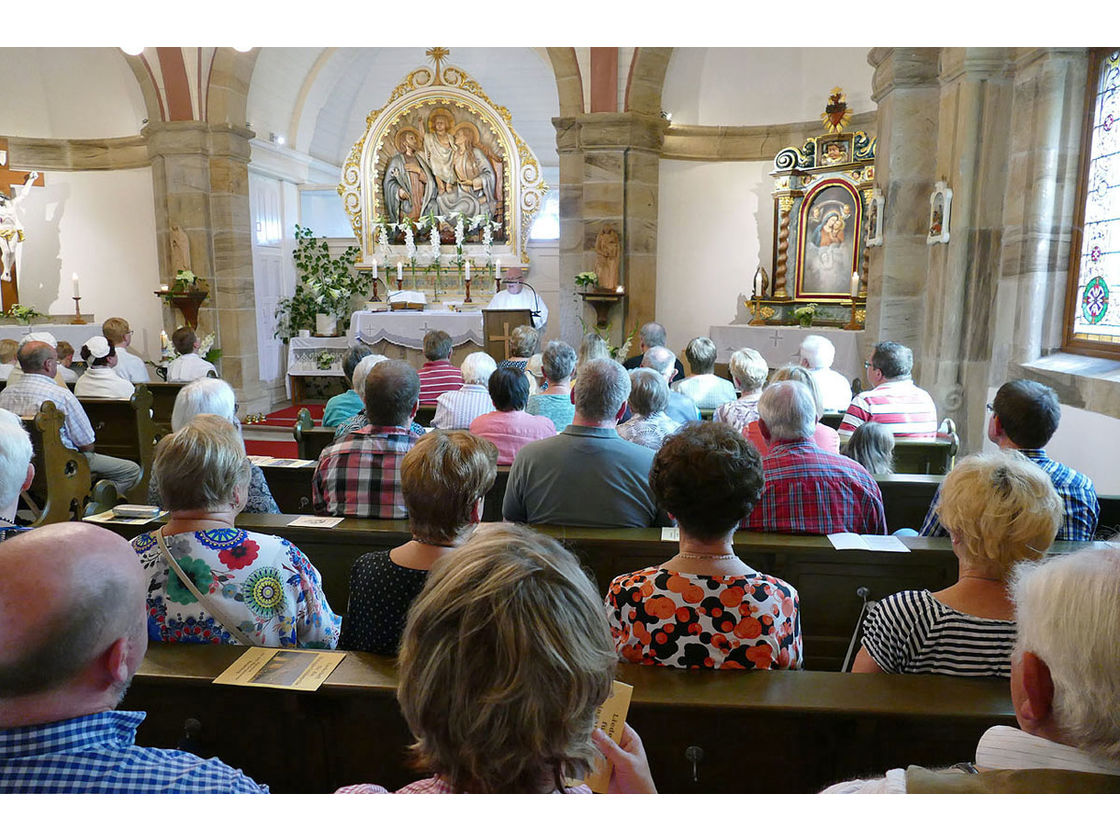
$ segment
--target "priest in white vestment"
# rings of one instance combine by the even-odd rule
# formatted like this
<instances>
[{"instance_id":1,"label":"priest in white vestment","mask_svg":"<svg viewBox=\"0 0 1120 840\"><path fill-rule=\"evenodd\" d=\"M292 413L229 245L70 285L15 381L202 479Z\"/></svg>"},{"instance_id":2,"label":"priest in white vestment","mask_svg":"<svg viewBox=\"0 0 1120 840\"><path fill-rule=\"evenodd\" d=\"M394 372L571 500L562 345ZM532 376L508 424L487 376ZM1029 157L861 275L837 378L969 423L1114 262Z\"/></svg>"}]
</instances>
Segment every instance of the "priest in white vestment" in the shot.
<instances>
[{"instance_id":1,"label":"priest in white vestment","mask_svg":"<svg viewBox=\"0 0 1120 840\"><path fill-rule=\"evenodd\" d=\"M506 272L502 282L504 288L496 293L486 308L510 310L517 309L527 309L534 313L532 317L533 326L539 330L543 330L548 318L548 309L545 303L535 291L523 285L523 271L519 268L510 268Z\"/></svg>"}]
</instances>

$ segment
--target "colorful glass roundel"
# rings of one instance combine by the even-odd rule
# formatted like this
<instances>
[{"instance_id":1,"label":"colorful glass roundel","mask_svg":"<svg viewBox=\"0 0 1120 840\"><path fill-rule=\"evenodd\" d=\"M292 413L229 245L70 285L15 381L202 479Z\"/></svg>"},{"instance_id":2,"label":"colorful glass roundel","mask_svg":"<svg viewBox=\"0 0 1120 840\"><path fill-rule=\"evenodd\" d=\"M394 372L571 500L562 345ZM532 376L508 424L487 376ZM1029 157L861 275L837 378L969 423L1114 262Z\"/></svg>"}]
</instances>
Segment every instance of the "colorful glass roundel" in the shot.
<instances>
[{"instance_id":1,"label":"colorful glass roundel","mask_svg":"<svg viewBox=\"0 0 1120 840\"><path fill-rule=\"evenodd\" d=\"M1107 312L1109 303L1109 288L1102 277L1098 276L1092 278L1085 286L1082 297L1082 311L1084 319L1090 324L1097 324L1102 320Z\"/></svg>"}]
</instances>

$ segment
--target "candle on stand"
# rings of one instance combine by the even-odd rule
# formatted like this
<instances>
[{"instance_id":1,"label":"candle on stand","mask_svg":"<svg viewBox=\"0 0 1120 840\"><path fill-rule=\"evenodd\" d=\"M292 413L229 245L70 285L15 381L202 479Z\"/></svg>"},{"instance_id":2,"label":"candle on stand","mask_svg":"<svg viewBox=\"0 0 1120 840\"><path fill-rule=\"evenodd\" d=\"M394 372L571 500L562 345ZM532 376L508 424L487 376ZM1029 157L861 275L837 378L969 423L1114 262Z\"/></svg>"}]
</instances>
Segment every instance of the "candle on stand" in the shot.
<instances>
[{"instance_id":1,"label":"candle on stand","mask_svg":"<svg viewBox=\"0 0 1120 840\"><path fill-rule=\"evenodd\" d=\"M470 282L471 276L471 263L468 259L465 263L465 280Z\"/></svg>"},{"instance_id":2,"label":"candle on stand","mask_svg":"<svg viewBox=\"0 0 1120 840\"><path fill-rule=\"evenodd\" d=\"M501 262L499 258L495 262L495 279L500 279L501 273Z\"/></svg>"},{"instance_id":3,"label":"candle on stand","mask_svg":"<svg viewBox=\"0 0 1120 840\"><path fill-rule=\"evenodd\" d=\"M758 299L762 297L762 281L761 272L756 272L755 279L755 295Z\"/></svg>"},{"instance_id":4,"label":"candle on stand","mask_svg":"<svg viewBox=\"0 0 1120 840\"><path fill-rule=\"evenodd\" d=\"M851 297L855 298L858 296L860 284L860 278L858 272L853 272L851 282Z\"/></svg>"},{"instance_id":5,"label":"candle on stand","mask_svg":"<svg viewBox=\"0 0 1120 840\"><path fill-rule=\"evenodd\" d=\"M375 256L372 260L372 276L373 280L378 280L378 269L377 260Z\"/></svg>"},{"instance_id":6,"label":"candle on stand","mask_svg":"<svg viewBox=\"0 0 1120 840\"><path fill-rule=\"evenodd\" d=\"M402 262L398 261L397 266L397 280L402 282L403 278L403 266Z\"/></svg>"},{"instance_id":7,"label":"candle on stand","mask_svg":"<svg viewBox=\"0 0 1120 840\"><path fill-rule=\"evenodd\" d=\"M72 275L73 293L72 297L76 298L80 297L79 284L79 279L77 273L73 273Z\"/></svg>"}]
</instances>

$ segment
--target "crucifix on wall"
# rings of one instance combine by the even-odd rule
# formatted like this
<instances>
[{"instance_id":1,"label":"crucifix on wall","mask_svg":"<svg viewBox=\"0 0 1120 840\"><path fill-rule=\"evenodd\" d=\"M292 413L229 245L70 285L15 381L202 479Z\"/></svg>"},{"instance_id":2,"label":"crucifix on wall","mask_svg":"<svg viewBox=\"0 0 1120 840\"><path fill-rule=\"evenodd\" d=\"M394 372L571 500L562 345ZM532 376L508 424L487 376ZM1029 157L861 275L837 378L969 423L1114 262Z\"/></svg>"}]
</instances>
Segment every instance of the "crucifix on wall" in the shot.
<instances>
[{"instance_id":1,"label":"crucifix on wall","mask_svg":"<svg viewBox=\"0 0 1120 840\"><path fill-rule=\"evenodd\" d=\"M15 171L11 170L7 142L0 139L0 306L6 311L19 301L17 283L17 270L20 260L20 254L25 236L19 213L19 207L33 186L45 186L45 180L40 173Z\"/></svg>"}]
</instances>

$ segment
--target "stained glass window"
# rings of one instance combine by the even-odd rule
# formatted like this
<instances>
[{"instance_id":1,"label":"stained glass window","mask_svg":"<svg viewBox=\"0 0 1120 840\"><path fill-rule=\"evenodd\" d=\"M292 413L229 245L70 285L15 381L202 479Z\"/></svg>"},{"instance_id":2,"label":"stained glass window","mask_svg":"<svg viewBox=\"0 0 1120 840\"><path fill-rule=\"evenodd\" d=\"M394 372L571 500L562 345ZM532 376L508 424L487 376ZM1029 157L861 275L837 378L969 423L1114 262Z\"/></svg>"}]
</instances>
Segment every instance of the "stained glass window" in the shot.
<instances>
[{"instance_id":1,"label":"stained glass window","mask_svg":"<svg viewBox=\"0 0 1120 840\"><path fill-rule=\"evenodd\" d=\"M1120 50L1108 50L1098 54L1099 60L1090 67L1095 70L1096 92L1091 105L1091 133L1087 144L1088 164L1083 176L1082 193L1083 206L1080 245L1070 277L1076 277L1076 291L1070 300L1070 344L1120 353Z\"/></svg>"}]
</instances>

